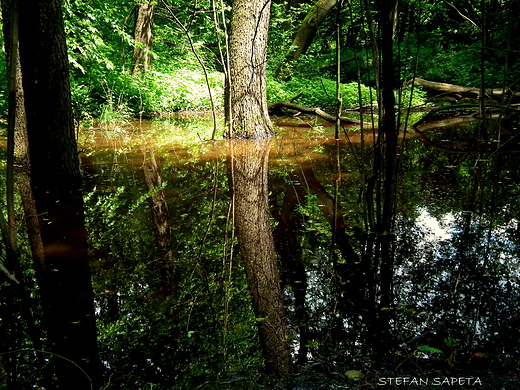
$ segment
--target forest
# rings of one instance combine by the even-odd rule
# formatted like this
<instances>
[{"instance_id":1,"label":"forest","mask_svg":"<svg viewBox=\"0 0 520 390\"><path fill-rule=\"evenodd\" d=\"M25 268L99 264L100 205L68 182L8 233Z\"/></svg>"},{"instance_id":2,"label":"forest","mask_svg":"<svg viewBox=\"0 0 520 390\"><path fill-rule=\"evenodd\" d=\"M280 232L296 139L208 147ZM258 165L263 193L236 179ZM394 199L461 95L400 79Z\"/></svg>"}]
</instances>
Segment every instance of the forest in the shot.
<instances>
[{"instance_id":1,"label":"forest","mask_svg":"<svg viewBox=\"0 0 520 390\"><path fill-rule=\"evenodd\" d=\"M197 0L0 0L0 140L0 227L2 242L0 253L0 389L173 389L268 389L449 388L520 389L520 214L520 167L518 163L520 120L520 3L512 0Z\"/></svg>"}]
</instances>

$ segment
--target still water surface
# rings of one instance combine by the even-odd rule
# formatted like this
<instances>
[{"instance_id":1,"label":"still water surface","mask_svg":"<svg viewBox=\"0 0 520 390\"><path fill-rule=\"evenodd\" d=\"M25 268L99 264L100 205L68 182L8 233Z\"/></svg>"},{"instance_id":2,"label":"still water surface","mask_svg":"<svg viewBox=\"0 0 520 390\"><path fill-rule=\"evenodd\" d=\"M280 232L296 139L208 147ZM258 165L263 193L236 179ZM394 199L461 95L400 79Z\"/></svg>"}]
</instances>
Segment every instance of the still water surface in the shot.
<instances>
[{"instance_id":1,"label":"still water surface","mask_svg":"<svg viewBox=\"0 0 520 390\"><path fill-rule=\"evenodd\" d=\"M371 230L370 218L377 218L384 200L379 179L373 180L375 132L344 129L339 142L334 141L334 129L307 122L281 120L277 138L271 142L269 157L269 202L272 229L276 244L294 357L299 373L290 388L398 388L403 385L425 388L518 388L520 323L519 295L520 175L514 139L507 141L508 152L497 142L479 142L475 128L462 122L449 128L424 126L421 133L410 132L400 142L400 167L393 210L394 230L377 234ZM163 388L270 388L262 378L262 359L244 273L237 248L229 186L228 141L204 141L212 126L204 121L162 120L130 123L122 127L84 129L80 137L81 155L87 181L87 211L102 358L119 387L137 389L148 384ZM382 253L381 240L389 240L391 253ZM459 378L461 382L442 382L445 378ZM388 379L405 377L406 384Z\"/></svg>"}]
</instances>

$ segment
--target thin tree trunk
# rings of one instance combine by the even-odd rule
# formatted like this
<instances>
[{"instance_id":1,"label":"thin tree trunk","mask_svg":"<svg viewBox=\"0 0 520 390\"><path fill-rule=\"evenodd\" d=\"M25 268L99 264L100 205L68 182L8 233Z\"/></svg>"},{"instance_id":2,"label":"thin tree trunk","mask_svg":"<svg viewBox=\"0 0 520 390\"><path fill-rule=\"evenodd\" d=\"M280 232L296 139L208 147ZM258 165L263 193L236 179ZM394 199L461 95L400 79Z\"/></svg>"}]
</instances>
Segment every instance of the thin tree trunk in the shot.
<instances>
[{"instance_id":1,"label":"thin tree trunk","mask_svg":"<svg viewBox=\"0 0 520 390\"><path fill-rule=\"evenodd\" d=\"M380 96L382 101L380 103L381 108L380 129L385 141L384 156L384 165L381 169L384 174L383 199L381 218L378 229L378 237L381 250L381 263L380 267L381 287L381 294L379 306L379 319L377 323L379 341L384 339L384 343L374 344L379 346L381 352L388 352L388 347L391 343L390 338L390 323L392 310L387 310L392 306L393 296L394 239L395 241L394 224L397 176L397 151L399 130L396 124L395 111L395 77L393 59L393 35L397 6L397 0L380 2L379 18L381 65Z\"/></svg>"}]
</instances>

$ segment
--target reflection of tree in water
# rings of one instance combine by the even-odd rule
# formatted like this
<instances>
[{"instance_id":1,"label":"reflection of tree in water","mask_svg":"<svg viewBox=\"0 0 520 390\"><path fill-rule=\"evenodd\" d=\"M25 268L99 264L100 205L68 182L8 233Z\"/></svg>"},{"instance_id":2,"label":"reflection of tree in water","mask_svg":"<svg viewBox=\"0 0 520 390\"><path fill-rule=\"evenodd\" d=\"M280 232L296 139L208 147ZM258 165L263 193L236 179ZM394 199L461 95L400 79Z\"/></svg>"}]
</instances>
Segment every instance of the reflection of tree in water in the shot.
<instances>
[{"instance_id":1,"label":"reflection of tree in water","mask_svg":"<svg viewBox=\"0 0 520 390\"><path fill-rule=\"evenodd\" d=\"M285 319L283 300L272 232L269 220L268 191L268 161L270 141L249 141L237 140L230 142L230 153L228 167L234 207L234 215L241 258L245 268L254 309L260 332L260 340L268 371L278 377L289 377L292 372L292 364L290 352L287 325Z\"/></svg>"},{"instance_id":2,"label":"reflection of tree in water","mask_svg":"<svg viewBox=\"0 0 520 390\"><path fill-rule=\"evenodd\" d=\"M359 153L356 145L340 156L342 179L335 198L336 152L332 144L321 149L318 158L292 165L271 164L269 172L270 210L265 206L265 181L267 157L262 146L248 154L235 149L235 183L242 182L242 194L237 186L234 198L244 196L242 206L236 203L237 223L241 212L247 221L263 219L264 223L251 223L246 235L253 236L252 243L269 241L269 211L274 217L274 235L281 272L291 342L295 350L296 383L304 383L308 387L326 378L328 385L348 381L342 373L351 369L365 373L364 385L378 383L374 371L424 376L436 370L443 375L468 375L486 367L507 377L507 371L516 367L518 317L518 215L516 183L519 179L514 156L503 156L476 164L471 154L463 158L438 153L417 140L411 140L404 161L395 228L394 305L388 307L392 317L389 329L398 346L373 358L381 336L374 325L380 310L379 270L367 255L378 237L363 228L364 205L359 183L365 183L352 153ZM108 362L112 383L131 389L134 383L161 383L167 388L189 388L233 380L243 388L254 388L264 364L257 331L267 317L254 311L247 285L276 284L276 266L261 267L260 276L270 275L274 278L248 281L239 262L229 261L222 247L231 248L228 181L224 169L217 169L225 157L178 159L179 149L170 160L164 152L155 152L155 174L167 183L163 193L167 201L176 260L175 293L156 294L162 285L153 221L150 217L149 198L160 186L147 187L143 172L143 154L132 153L127 158L114 159L111 154L91 158L88 180L96 180L97 190L87 197L98 325L100 330L102 359ZM343 230L351 249L331 246L334 226ZM425 224L426 216L440 221L446 215L445 230L430 228L443 236L429 235ZM338 224L327 205L336 198ZM272 246L263 245L264 253L272 257ZM359 257L345 261L353 251ZM109 307L114 298L117 308Z\"/></svg>"},{"instance_id":3,"label":"reflection of tree in water","mask_svg":"<svg viewBox=\"0 0 520 390\"><path fill-rule=\"evenodd\" d=\"M147 190L149 194L148 201L153 224L156 247L158 254L158 258L161 269L161 277L164 291L168 291L171 287L173 281L175 270L175 260L172 247L173 243L169 218L168 206L164 192L163 183L158 163L154 153L144 151L143 173Z\"/></svg>"}]
</instances>

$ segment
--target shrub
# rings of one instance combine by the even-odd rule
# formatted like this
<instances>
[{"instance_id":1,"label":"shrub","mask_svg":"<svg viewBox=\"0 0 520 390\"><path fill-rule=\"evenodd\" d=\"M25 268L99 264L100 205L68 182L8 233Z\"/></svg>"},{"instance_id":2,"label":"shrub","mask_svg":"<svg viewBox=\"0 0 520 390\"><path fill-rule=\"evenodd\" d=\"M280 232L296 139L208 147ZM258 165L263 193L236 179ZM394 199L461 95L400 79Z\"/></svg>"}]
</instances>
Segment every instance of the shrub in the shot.
<instances>
[{"instance_id":1,"label":"shrub","mask_svg":"<svg viewBox=\"0 0 520 390\"><path fill-rule=\"evenodd\" d=\"M105 77L95 77L90 85L78 79L73 85L73 99L76 115L83 117L90 115L98 117L110 113L123 112L132 115L154 112L170 112L184 110L205 110L212 109L205 77L202 71L188 68L181 68L163 72L154 70L142 75L134 75L128 72L114 71L108 71ZM211 70L209 77L214 103L217 109L223 107L223 74Z\"/></svg>"}]
</instances>

